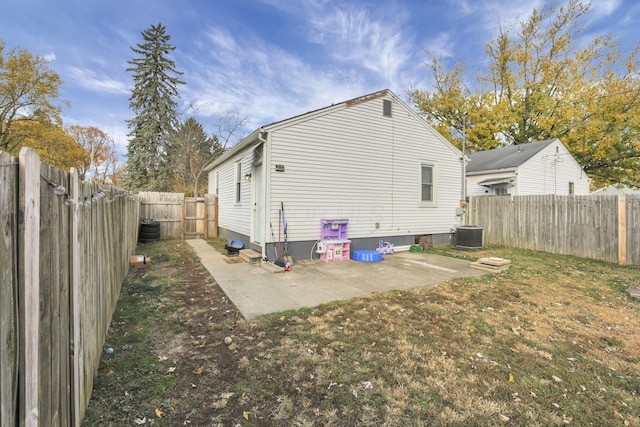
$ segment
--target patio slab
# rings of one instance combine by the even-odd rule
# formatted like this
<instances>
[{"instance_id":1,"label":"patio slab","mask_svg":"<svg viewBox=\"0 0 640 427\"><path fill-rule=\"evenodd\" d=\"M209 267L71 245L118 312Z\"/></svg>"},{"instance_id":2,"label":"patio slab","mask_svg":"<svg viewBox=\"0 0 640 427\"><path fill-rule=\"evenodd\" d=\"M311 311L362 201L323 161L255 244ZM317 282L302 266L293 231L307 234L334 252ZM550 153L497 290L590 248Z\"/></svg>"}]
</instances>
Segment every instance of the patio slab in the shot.
<instances>
[{"instance_id":1,"label":"patio slab","mask_svg":"<svg viewBox=\"0 0 640 427\"><path fill-rule=\"evenodd\" d=\"M305 307L312 307L332 301L346 300L375 292L406 289L432 285L460 277L473 277L488 273L471 268L469 261L431 254L420 254L408 252L398 252L392 255L385 255L384 260L380 262L360 262L351 260L331 263L326 263L317 261L297 262L292 266L292 271L275 273L265 270L259 265L247 263L229 263L225 261L226 255L222 254L202 239L186 240L195 251L203 264L230 300L246 319L270 313Z\"/></svg>"}]
</instances>

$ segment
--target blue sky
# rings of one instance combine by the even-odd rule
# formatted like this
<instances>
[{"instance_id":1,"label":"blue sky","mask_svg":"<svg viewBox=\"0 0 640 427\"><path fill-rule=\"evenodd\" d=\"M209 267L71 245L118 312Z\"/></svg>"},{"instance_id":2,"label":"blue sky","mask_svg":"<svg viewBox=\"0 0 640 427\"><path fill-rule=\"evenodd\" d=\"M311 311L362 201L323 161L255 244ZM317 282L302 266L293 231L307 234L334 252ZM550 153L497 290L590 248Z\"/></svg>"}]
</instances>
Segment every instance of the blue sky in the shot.
<instances>
[{"instance_id":1,"label":"blue sky","mask_svg":"<svg viewBox=\"0 0 640 427\"><path fill-rule=\"evenodd\" d=\"M0 10L0 37L8 48L19 47L49 59L49 64L63 79L62 98L71 104L64 111L64 123L98 127L112 136L123 152L127 142L126 120L132 117L128 102L133 80L125 70L134 54L130 48L142 42L141 32L152 24L163 23L176 49L171 56L187 85L180 87L179 111L186 116L195 110L197 117L209 132L215 131L218 117L229 110L249 116L251 121L241 133L246 135L259 126L389 87L402 98L410 87L429 88L430 77L425 67L424 48L452 64L457 61L466 63L469 71L482 66L484 59L484 45L497 34L499 24L505 25L529 16L533 8L555 3L551 0L428 0L350 1L304 0L24 0L4 2ZM640 41L640 3L635 0L594 0L584 40L599 34L611 34L620 40L625 53Z\"/></svg>"}]
</instances>

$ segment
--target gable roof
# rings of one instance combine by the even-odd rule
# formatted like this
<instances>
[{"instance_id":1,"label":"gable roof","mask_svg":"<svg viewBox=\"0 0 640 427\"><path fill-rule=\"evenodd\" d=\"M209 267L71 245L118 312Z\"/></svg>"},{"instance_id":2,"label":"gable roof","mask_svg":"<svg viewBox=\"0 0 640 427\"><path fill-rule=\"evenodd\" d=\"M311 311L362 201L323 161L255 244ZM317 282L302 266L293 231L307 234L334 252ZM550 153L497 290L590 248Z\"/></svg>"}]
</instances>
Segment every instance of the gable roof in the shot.
<instances>
[{"instance_id":1,"label":"gable roof","mask_svg":"<svg viewBox=\"0 0 640 427\"><path fill-rule=\"evenodd\" d=\"M278 121L262 126L255 130L249 135L240 141L221 156L213 161L205 167L204 171L209 171L218 165L223 163L229 158L246 149L251 150L257 145L264 141L263 137L265 132L269 132L291 124L291 123L329 113L334 110L349 107L383 97L390 96L395 99L412 114L426 125L436 136L440 140L448 145L453 150L459 152L457 148L436 131L419 115L412 110L389 89L384 89L379 91L314 110L282 120Z\"/></svg>"},{"instance_id":2,"label":"gable roof","mask_svg":"<svg viewBox=\"0 0 640 427\"><path fill-rule=\"evenodd\" d=\"M477 173L487 171L514 170L530 159L539 152L556 140L556 138L542 141L525 144L507 146L489 150L475 152L469 156L470 160L466 169L467 173Z\"/></svg>"}]
</instances>

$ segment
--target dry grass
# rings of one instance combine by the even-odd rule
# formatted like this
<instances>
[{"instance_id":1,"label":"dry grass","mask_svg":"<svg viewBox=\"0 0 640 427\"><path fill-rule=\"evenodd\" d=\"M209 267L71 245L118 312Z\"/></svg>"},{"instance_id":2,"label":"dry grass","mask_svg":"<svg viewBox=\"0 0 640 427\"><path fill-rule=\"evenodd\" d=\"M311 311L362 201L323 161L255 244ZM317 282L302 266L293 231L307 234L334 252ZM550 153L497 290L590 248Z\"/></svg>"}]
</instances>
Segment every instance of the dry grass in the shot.
<instances>
[{"instance_id":1,"label":"dry grass","mask_svg":"<svg viewBox=\"0 0 640 427\"><path fill-rule=\"evenodd\" d=\"M209 361L235 359L233 375L220 376L216 391L195 389L190 392L208 394L208 404L196 407L186 398L177 402L156 424L171 425L188 421L206 420L207 425L265 425L408 426L573 425L640 425L640 304L627 298L623 290L637 283L640 268L624 267L571 257L496 248L472 253L445 251L454 256L499 256L513 260L511 268L503 273L407 291L393 292L237 322L230 329L234 342L232 346L220 346L202 356ZM180 394L180 381L171 392Z\"/></svg>"}]
</instances>

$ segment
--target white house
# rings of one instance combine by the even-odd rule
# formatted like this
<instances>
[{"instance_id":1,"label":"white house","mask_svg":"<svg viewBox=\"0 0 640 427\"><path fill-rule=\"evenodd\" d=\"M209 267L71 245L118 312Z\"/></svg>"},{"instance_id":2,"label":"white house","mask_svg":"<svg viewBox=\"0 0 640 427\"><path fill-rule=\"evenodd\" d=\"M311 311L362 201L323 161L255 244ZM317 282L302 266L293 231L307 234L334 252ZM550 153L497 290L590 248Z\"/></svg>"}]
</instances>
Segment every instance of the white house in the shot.
<instances>
[{"instance_id":1,"label":"white house","mask_svg":"<svg viewBox=\"0 0 640 427\"><path fill-rule=\"evenodd\" d=\"M640 189L636 188L631 188L624 185L610 185L610 186L593 191L590 195L633 195L640 195Z\"/></svg>"},{"instance_id":2,"label":"white house","mask_svg":"<svg viewBox=\"0 0 640 427\"><path fill-rule=\"evenodd\" d=\"M467 184L467 192L469 196L488 195L536 195L540 194L571 195L584 195L589 194L590 179L575 159L558 138L525 144L508 146L489 150L475 152L469 155L470 159L466 168Z\"/></svg>"},{"instance_id":3,"label":"white house","mask_svg":"<svg viewBox=\"0 0 640 427\"><path fill-rule=\"evenodd\" d=\"M274 246L284 239L280 210L284 207L289 252L295 260L318 256L311 251L321 236L321 220L326 219L348 219L347 237L351 242L351 251L361 249L375 249L381 239L399 245L414 244L419 237L429 235L435 244L449 244L452 230L461 221L456 210L460 202L463 180L462 153L436 131L421 117L389 90L378 92L336 104L258 128L221 157L207 166L210 192L218 195L218 222L220 235L228 239L241 240L271 261L275 258Z\"/></svg>"}]
</instances>

